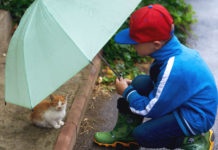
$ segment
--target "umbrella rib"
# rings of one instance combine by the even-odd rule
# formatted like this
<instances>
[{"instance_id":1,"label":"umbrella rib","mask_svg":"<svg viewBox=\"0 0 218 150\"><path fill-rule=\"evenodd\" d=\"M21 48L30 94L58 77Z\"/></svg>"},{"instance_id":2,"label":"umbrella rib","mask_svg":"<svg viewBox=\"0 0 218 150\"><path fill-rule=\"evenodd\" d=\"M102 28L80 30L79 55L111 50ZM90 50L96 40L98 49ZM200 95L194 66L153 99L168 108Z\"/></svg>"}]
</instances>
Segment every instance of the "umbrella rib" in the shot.
<instances>
[{"instance_id":1,"label":"umbrella rib","mask_svg":"<svg viewBox=\"0 0 218 150\"><path fill-rule=\"evenodd\" d=\"M56 22L56 26L57 24L69 40L73 42L76 46L77 47L79 48L77 49L82 49L79 47L80 46L76 44L68 34L66 34L66 32L63 27L62 27L60 23L57 22L54 16L50 13L49 14L52 19L52 20ZM52 12L55 13L55 10L53 10L54 9L48 10L47 6L46 8L45 5L43 5L44 7L47 11L48 12L52 11L50 10L54 11ZM88 58L90 57L87 57L82 51L82 53L89 61L90 62L92 61ZM42 3L44 4L43 0Z\"/></svg>"},{"instance_id":2,"label":"umbrella rib","mask_svg":"<svg viewBox=\"0 0 218 150\"><path fill-rule=\"evenodd\" d=\"M30 29L31 20L33 20L32 14L36 12L37 8L38 7L34 7L32 6L37 5L39 4L39 0L36 1L34 1L28 9L27 11L30 11L31 10L30 7L31 7L35 8L33 9L32 10L31 15L29 15L30 19L28 20L27 20L26 24L26 28L23 32L24 38L23 43L23 47L25 46L24 42L25 44L26 33L28 30L29 27ZM26 69L27 67L26 63L25 62L26 59L24 58L26 57L24 51L23 52L23 56L24 60L23 58L24 64L24 70L25 70L24 72L26 77L26 81L27 87L29 87L29 81ZM33 105L31 99L31 93L30 89L31 88L27 88L28 92L28 94L31 110L33 107ZM25 49L24 47L23 49Z\"/></svg>"}]
</instances>

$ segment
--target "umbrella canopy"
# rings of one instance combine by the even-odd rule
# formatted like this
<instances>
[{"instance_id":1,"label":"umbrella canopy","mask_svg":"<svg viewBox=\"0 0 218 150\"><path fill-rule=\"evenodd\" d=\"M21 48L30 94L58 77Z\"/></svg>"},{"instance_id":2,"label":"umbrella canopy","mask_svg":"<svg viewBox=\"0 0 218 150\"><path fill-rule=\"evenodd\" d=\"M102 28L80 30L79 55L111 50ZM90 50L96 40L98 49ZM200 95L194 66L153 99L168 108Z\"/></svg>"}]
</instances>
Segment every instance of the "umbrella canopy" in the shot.
<instances>
[{"instance_id":1,"label":"umbrella canopy","mask_svg":"<svg viewBox=\"0 0 218 150\"><path fill-rule=\"evenodd\" d=\"M35 0L33 4L29 7L23 16L18 27L13 36L10 42L6 60L5 101L28 108L32 108L36 105L43 99L53 92L88 64L118 29L136 7L141 0L115 0L111 1L107 0Z\"/></svg>"}]
</instances>

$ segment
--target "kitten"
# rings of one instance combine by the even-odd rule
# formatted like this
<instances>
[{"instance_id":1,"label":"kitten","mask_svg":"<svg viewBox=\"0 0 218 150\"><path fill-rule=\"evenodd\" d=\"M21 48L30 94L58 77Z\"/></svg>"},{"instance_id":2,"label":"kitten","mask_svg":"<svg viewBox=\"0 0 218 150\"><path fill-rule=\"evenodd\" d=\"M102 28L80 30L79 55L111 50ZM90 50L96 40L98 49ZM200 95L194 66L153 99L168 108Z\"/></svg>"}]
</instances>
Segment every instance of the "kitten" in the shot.
<instances>
[{"instance_id":1,"label":"kitten","mask_svg":"<svg viewBox=\"0 0 218 150\"><path fill-rule=\"evenodd\" d=\"M66 114L66 109L67 101L64 96L56 95L50 95L50 100L48 99L46 99L41 102L33 108L33 112L31 114L30 118L33 124L40 127L50 128L54 128L53 127L57 129L61 127L65 123L61 120L63 120Z\"/></svg>"}]
</instances>

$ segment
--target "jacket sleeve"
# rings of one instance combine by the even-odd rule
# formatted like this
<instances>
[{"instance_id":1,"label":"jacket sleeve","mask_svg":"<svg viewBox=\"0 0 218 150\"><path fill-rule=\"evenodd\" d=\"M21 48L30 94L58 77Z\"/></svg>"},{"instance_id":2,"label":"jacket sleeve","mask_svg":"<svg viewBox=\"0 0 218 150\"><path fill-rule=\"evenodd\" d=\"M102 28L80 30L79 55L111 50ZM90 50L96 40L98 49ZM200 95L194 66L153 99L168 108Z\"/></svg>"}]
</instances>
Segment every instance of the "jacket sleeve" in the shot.
<instances>
[{"instance_id":1,"label":"jacket sleeve","mask_svg":"<svg viewBox=\"0 0 218 150\"><path fill-rule=\"evenodd\" d=\"M126 98L129 103L131 111L134 113L147 117L155 118L171 112L181 105L188 99L189 95L187 92L186 82L181 78L179 74L175 74L172 70L173 70L174 61L174 57L173 57L168 60L168 61L165 68L160 72L157 78L154 89L150 92L148 97L140 95L131 85L124 91L123 96Z\"/></svg>"}]
</instances>

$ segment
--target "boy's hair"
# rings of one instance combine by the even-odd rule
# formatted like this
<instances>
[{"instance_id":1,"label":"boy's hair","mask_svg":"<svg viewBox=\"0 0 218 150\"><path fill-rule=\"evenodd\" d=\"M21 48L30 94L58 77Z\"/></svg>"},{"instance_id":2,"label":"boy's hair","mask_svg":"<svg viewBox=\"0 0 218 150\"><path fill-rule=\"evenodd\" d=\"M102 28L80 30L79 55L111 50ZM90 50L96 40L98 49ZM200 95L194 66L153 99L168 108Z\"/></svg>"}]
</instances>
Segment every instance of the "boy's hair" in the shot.
<instances>
[{"instance_id":1,"label":"boy's hair","mask_svg":"<svg viewBox=\"0 0 218 150\"><path fill-rule=\"evenodd\" d=\"M131 15L130 20L129 28L125 29L121 31L115 36L115 40L117 43L124 44L133 44L149 42L154 41L165 41L169 39L170 39L172 32L172 27L173 21L172 17L165 7L159 4L153 4L155 5L151 5L143 7L137 10Z\"/></svg>"}]
</instances>

